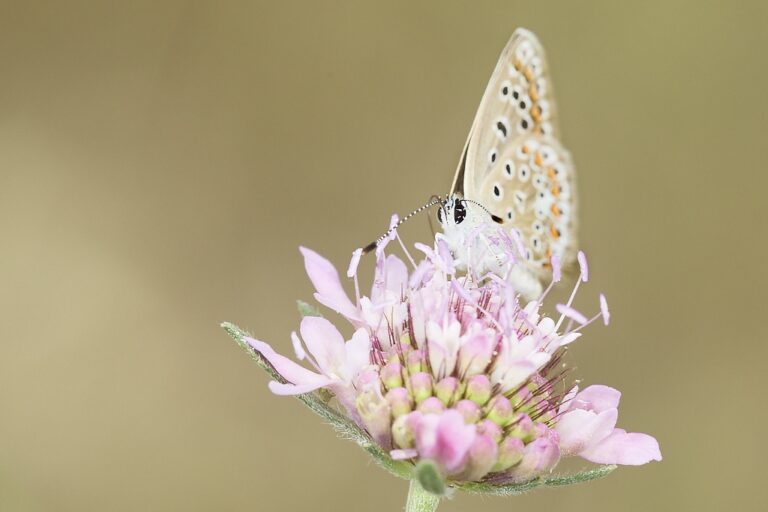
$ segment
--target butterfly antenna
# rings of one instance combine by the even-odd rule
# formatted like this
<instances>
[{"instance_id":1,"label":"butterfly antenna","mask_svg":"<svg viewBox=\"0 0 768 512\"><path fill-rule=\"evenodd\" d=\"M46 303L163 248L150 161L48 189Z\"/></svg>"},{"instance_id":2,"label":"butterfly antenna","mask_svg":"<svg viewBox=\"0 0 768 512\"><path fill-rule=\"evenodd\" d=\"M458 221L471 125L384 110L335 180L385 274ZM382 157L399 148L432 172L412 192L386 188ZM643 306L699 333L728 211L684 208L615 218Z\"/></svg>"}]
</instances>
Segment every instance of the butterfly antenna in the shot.
<instances>
[{"instance_id":1,"label":"butterfly antenna","mask_svg":"<svg viewBox=\"0 0 768 512\"><path fill-rule=\"evenodd\" d=\"M428 218L429 227L433 237L433 239L436 233L435 229L433 225L432 216L428 216L427 218ZM442 203L442 201L440 201L440 197L438 195L434 195L430 197L430 201L437 201Z\"/></svg>"},{"instance_id":2,"label":"butterfly antenna","mask_svg":"<svg viewBox=\"0 0 768 512\"><path fill-rule=\"evenodd\" d=\"M442 204L443 200L433 195L433 198L426 204L416 209L401 219L383 235L363 248L362 254L366 254L372 251L384 240L388 237L399 227L405 222L414 216L431 207L438 204Z\"/></svg>"},{"instance_id":3,"label":"butterfly antenna","mask_svg":"<svg viewBox=\"0 0 768 512\"><path fill-rule=\"evenodd\" d=\"M460 200L466 203L471 203L476 205L483 209L486 213L488 213L492 220L496 223L501 224L503 223L503 219L491 213L485 206L478 202L470 199L462 199Z\"/></svg>"}]
</instances>

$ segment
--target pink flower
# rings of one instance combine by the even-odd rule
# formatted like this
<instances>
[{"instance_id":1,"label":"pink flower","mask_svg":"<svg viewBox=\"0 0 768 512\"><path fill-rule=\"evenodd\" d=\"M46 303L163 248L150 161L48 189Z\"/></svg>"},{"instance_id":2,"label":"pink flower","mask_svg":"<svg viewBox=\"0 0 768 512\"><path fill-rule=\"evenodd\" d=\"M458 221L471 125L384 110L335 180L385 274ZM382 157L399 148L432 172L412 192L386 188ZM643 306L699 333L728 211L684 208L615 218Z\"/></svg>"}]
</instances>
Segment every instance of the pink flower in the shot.
<instances>
[{"instance_id":1,"label":"pink flower","mask_svg":"<svg viewBox=\"0 0 768 512\"><path fill-rule=\"evenodd\" d=\"M284 377L288 382L284 384L273 381L268 385L273 393L281 395L297 395L325 387L334 392L342 404L351 412L355 411L354 401L353 382L362 370L370 365L369 358L371 344L367 332L363 329L358 329L347 343L334 325L324 318L308 316L302 319L300 331L310 355L300 352L315 368L318 372L313 372L278 354L267 343L250 338L246 340L253 348L264 356L280 375ZM301 346L297 345L297 352L301 351Z\"/></svg>"},{"instance_id":2,"label":"pink flower","mask_svg":"<svg viewBox=\"0 0 768 512\"><path fill-rule=\"evenodd\" d=\"M564 413L558 421L555 427L561 438L561 448L565 453L578 455L590 461L603 464L641 465L654 460L660 461L662 458L657 441L652 437L645 434L627 432L615 427L618 417L618 405L621 394L618 390L605 386L593 385L576 394L571 402L565 403L562 409Z\"/></svg>"},{"instance_id":3,"label":"pink flower","mask_svg":"<svg viewBox=\"0 0 768 512\"><path fill-rule=\"evenodd\" d=\"M419 262L407 254L413 268L410 272L404 260L384 251L387 241L398 238L395 232L376 251L375 274L369 295L361 294L357 272L362 253L354 251L346 276L353 280L355 295L350 299L333 264L312 250L301 248L307 272L314 286L316 300L342 316L353 326L348 342L329 320L312 315L301 320L300 336L291 336L297 359L306 362L306 367L283 357L265 342L246 337L246 342L268 362L285 382L272 381L269 388L278 395L300 395L327 388L369 440L396 460L412 462L430 461L449 482L523 482L551 471L562 457L577 456L596 463L636 465L662 459L657 442L649 435L629 433L617 428L619 392L606 386L590 386L579 392L575 387L566 393L569 370L563 365L564 347L580 338L584 327L602 317L607 324L609 307L601 294L598 313L590 318L572 306L578 286L588 280L587 263L582 252L578 257L582 273L567 303L557 305L558 318L542 315L541 298L522 306L519 302L521 277L515 267L514 234L501 232L498 246L508 251L496 273L477 275L470 262L456 263L444 242L438 238L433 248L416 244L425 257ZM553 261L556 276L559 280L559 262Z\"/></svg>"}]
</instances>

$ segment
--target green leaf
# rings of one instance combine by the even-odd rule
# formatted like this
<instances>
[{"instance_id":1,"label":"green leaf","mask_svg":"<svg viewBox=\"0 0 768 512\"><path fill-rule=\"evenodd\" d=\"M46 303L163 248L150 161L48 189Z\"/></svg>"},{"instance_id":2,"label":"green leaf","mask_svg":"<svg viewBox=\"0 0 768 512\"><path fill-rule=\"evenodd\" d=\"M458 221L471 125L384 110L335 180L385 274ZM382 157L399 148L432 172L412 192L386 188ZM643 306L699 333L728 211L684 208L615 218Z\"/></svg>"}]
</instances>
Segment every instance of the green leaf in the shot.
<instances>
[{"instance_id":1,"label":"green leaf","mask_svg":"<svg viewBox=\"0 0 768 512\"><path fill-rule=\"evenodd\" d=\"M298 310L302 318L308 316L320 317L322 316L318 308L301 300L297 300Z\"/></svg>"},{"instance_id":2,"label":"green leaf","mask_svg":"<svg viewBox=\"0 0 768 512\"><path fill-rule=\"evenodd\" d=\"M446 485L443 477L434 462L427 460L422 460L415 466L414 474L419 483L424 490L436 496L441 496L445 495L446 489Z\"/></svg>"},{"instance_id":3,"label":"green leaf","mask_svg":"<svg viewBox=\"0 0 768 512\"><path fill-rule=\"evenodd\" d=\"M412 465L406 462L395 461L374 442L366 432L361 429L350 419L329 405L330 394L326 389L324 393L312 392L295 396L299 401L333 427L340 436L355 442L369 453L380 466L396 476L406 479L410 479ZM254 361L276 381L282 383L287 382L264 357L244 339L252 335L233 324L224 321L221 325L240 347L248 353Z\"/></svg>"},{"instance_id":4,"label":"green leaf","mask_svg":"<svg viewBox=\"0 0 768 512\"><path fill-rule=\"evenodd\" d=\"M523 494L539 487L550 487L570 485L598 479L606 476L616 469L616 465L604 465L593 469L584 471L570 475L555 475L547 477L538 477L525 482L504 484L476 483L463 483L455 485L457 488L469 493L494 495L501 496L509 496Z\"/></svg>"}]
</instances>

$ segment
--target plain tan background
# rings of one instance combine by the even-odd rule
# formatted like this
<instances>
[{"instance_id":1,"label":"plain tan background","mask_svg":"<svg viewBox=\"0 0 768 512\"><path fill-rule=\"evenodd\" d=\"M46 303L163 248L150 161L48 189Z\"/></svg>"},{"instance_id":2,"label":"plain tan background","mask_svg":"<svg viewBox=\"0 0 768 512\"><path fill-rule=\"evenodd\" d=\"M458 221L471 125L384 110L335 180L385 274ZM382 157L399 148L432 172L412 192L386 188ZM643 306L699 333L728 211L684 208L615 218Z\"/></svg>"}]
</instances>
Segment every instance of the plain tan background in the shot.
<instances>
[{"instance_id":1,"label":"plain tan background","mask_svg":"<svg viewBox=\"0 0 768 512\"><path fill-rule=\"evenodd\" d=\"M296 246L305 243L345 268L350 251L378 235L392 212L404 213L435 193L446 193L466 132L498 54L515 26L534 29L549 50L565 139L578 165L583 246L591 257L592 278L585 297L606 291L616 320L609 329L593 328L570 355L585 383L607 383L624 391L620 425L659 437L665 460L645 467L622 469L601 482L506 499L459 496L440 510L702 511L764 510L766 314L766 168L768 9L763 2L299 2L5 2L0 9L0 511L400 510L408 486L374 467L356 446L341 440L294 400L269 395L266 378L217 326L221 320L235 321L286 352L297 322L294 299L312 297ZM412 242L428 231L422 218L405 231Z\"/></svg>"}]
</instances>

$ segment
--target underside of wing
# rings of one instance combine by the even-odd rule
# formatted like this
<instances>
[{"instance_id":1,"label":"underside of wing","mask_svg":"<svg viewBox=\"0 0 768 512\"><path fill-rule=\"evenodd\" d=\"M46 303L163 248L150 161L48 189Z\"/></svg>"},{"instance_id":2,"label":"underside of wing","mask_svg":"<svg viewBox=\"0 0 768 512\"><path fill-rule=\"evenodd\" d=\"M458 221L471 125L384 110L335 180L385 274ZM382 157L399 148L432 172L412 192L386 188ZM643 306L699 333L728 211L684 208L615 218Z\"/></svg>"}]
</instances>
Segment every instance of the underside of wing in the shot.
<instances>
[{"instance_id":1,"label":"underside of wing","mask_svg":"<svg viewBox=\"0 0 768 512\"><path fill-rule=\"evenodd\" d=\"M506 229L516 229L520 235L527 252L525 256L528 265L541 279L548 273L552 256L557 256L564 265L568 265L576 258L576 207L575 172L569 152L554 138L538 135L533 135L519 138L500 153L498 165L477 184L476 195L472 198L482 204L493 214L503 219Z\"/></svg>"},{"instance_id":2,"label":"underside of wing","mask_svg":"<svg viewBox=\"0 0 768 512\"><path fill-rule=\"evenodd\" d=\"M475 185L483 180L498 161L500 153L518 137L529 135L544 135L557 137L552 89L543 48L536 37L528 30L517 28L502 52L483 96L469 135L451 190L469 197L476 195Z\"/></svg>"}]
</instances>

